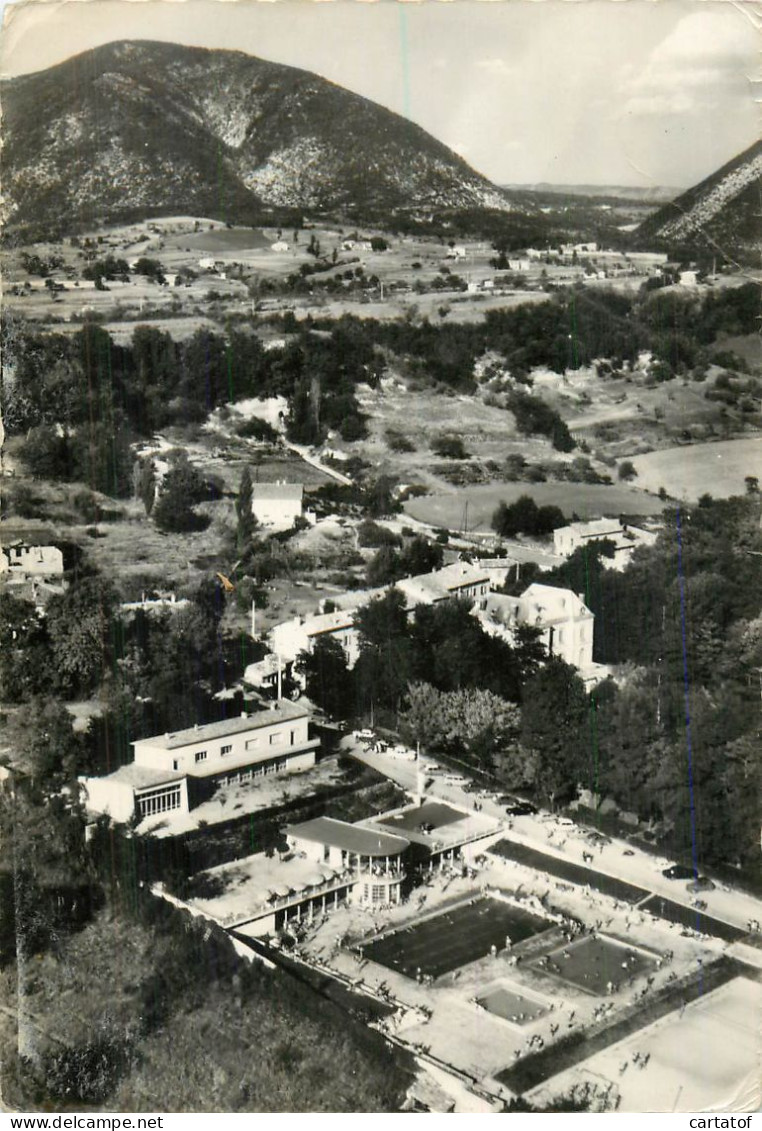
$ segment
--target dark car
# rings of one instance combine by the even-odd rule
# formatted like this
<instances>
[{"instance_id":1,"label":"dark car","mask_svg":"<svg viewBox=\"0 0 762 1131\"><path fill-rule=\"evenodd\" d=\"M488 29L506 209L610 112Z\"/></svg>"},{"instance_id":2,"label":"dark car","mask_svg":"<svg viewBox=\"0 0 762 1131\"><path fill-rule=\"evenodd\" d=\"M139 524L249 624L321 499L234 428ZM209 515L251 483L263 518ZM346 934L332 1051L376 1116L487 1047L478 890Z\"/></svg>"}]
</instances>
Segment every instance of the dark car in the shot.
<instances>
[{"instance_id":1,"label":"dark car","mask_svg":"<svg viewBox=\"0 0 762 1131\"><path fill-rule=\"evenodd\" d=\"M684 865L676 864L669 867L663 870L662 875L666 878L672 880L689 880L693 879L695 874L693 869Z\"/></svg>"},{"instance_id":2,"label":"dark car","mask_svg":"<svg viewBox=\"0 0 762 1131\"><path fill-rule=\"evenodd\" d=\"M538 813L538 808L530 802L524 801L520 801L506 807L506 814L513 816L517 816L534 815Z\"/></svg>"}]
</instances>

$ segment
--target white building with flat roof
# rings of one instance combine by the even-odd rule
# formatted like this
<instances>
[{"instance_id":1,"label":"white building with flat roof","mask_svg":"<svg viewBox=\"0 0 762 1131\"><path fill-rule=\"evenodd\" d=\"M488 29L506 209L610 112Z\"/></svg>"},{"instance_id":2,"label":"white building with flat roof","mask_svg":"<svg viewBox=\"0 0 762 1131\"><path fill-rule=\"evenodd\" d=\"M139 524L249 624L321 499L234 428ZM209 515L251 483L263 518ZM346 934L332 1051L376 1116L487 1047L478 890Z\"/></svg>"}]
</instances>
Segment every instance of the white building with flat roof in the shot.
<instances>
[{"instance_id":1,"label":"white building with flat roof","mask_svg":"<svg viewBox=\"0 0 762 1131\"><path fill-rule=\"evenodd\" d=\"M107 813L117 822L177 809L186 812L218 786L249 781L272 774L301 771L314 765L320 740L309 737L310 712L306 707L284 700L273 702L269 709L213 723L133 741L134 762L105 777L81 777L87 808L96 813Z\"/></svg>"}]
</instances>

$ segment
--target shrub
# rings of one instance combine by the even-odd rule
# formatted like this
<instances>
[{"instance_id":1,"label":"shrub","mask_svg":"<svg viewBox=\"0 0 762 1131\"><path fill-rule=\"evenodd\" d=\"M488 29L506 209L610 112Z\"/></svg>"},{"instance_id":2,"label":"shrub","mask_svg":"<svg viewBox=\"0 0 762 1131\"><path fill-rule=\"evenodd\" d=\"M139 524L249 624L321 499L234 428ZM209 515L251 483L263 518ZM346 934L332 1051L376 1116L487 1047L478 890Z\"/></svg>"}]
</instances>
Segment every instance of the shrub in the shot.
<instances>
[{"instance_id":1,"label":"shrub","mask_svg":"<svg viewBox=\"0 0 762 1131\"><path fill-rule=\"evenodd\" d=\"M442 458L458 460L462 460L470 458L469 454L460 438L453 435L444 435L432 440L431 447L435 454Z\"/></svg>"},{"instance_id":2,"label":"shrub","mask_svg":"<svg viewBox=\"0 0 762 1131\"><path fill-rule=\"evenodd\" d=\"M416 451L415 446L408 437L396 430L392 429L388 429L385 434L386 441L390 449L399 453Z\"/></svg>"},{"instance_id":3,"label":"shrub","mask_svg":"<svg viewBox=\"0 0 762 1131\"><path fill-rule=\"evenodd\" d=\"M273 442L277 440L278 434L276 430L270 425L268 421L258 417L252 417L237 424L235 430L237 436L244 438L248 438L258 440L264 442Z\"/></svg>"}]
</instances>

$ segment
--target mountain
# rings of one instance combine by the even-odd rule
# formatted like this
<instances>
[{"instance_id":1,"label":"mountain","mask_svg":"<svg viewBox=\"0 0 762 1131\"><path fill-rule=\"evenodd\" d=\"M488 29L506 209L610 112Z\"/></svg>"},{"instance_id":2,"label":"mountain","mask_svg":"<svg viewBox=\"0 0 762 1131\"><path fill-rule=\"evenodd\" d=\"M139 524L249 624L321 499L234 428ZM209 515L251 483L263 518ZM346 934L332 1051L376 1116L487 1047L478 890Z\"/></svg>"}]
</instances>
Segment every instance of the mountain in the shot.
<instances>
[{"instance_id":1,"label":"mountain","mask_svg":"<svg viewBox=\"0 0 762 1131\"><path fill-rule=\"evenodd\" d=\"M759 141L704 180L647 218L637 229L637 235L668 244L710 244L724 248L750 247L755 248L762 246L762 141Z\"/></svg>"},{"instance_id":2,"label":"mountain","mask_svg":"<svg viewBox=\"0 0 762 1131\"><path fill-rule=\"evenodd\" d=\"M253 222L266 210L328 210L368 216L388 214L391 210L511 209L507 196L419 126L314 74L233 51L204 49L149 41L125 41L101 46L41 72L9 79L0 84L3 113L2 168L6 223L17 228L52 221L80 226L151 214L209 215L230 221Z\"/></svg>"}]
</instances>

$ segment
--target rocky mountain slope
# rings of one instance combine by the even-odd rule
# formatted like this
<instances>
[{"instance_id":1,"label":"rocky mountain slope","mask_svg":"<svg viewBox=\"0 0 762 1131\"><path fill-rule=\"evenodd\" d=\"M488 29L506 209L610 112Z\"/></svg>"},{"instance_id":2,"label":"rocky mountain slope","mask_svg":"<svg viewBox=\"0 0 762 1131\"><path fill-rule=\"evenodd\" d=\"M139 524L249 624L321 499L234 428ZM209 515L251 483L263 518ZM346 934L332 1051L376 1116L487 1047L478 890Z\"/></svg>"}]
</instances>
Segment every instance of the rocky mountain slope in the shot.
<instances>
[{"instance_id":1,"label":"rocky mountain slope","mask_svg":"<svg viewBox=\"0 0 762 1131\"><path fill-rule=\"evenodd\" d=\"M718 248L749 247L762 248L762 141L755 144L710 176L646 219L638 230L638 235L670 244L689 243L715 244Z\"/></svg>"},{"instance_id":2,"label":"rocky mountain slope","mask_svg":"<svg viewBox=\"0 0 762 1131\"><path fill-rule=\"evenodd\" d=\"M507 197L448 148L411 122L314 74L231 51L199 49L161 42L112 42L49 69L2 82L3 132L2 174L6 222L14 228L49 221L84 224L136 216L187 213L247 222L261 218L263 209L338 210L371 216L397 210L472 208L510 209Z\"/></svg>"}]
</instances>

